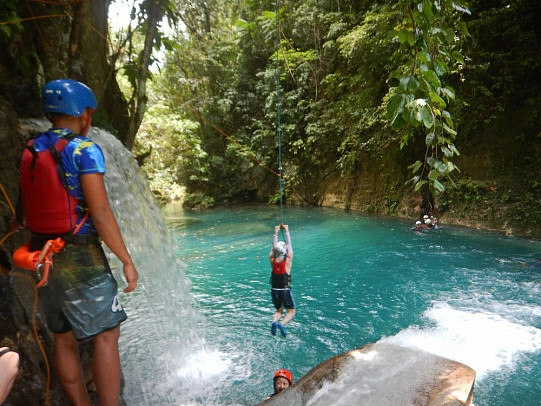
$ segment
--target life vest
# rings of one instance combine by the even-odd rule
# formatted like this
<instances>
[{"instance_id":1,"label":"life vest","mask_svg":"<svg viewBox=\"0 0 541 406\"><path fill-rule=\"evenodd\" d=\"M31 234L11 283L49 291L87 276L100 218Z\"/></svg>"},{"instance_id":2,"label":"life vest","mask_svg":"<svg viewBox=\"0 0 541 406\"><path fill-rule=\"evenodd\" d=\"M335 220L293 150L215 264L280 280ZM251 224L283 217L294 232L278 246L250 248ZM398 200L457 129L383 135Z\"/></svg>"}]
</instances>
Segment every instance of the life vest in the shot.
<instances>
[{"instance_id":1,"label":"life vest","mask_svg":"<svg viewBox=\"0 0 541 406\"><path fill-rule=\"evenodd\" d=\"M68 192L65 172L61 160L61 153L73 137L68 135L60 139L47 150L36 152L33 139L28 142L22 154L20 169L20 187L26 219L26 228L34 233L43 234L63 234L70 233L75 227L78 215L76 211L78 200Z\"/></svg>"},{"instance_id":2,"label":"life vest","mask_svg":"<svg viewBox=\"0 0 541 406\"><path fill-rule=\"evenodd\" d=\"M272 288L285 288L290 286L290 276L287 272L286 267L286 259L278 263L274 258L271 265L272 266L271 281Z\"/></svg>"}]
</instances>

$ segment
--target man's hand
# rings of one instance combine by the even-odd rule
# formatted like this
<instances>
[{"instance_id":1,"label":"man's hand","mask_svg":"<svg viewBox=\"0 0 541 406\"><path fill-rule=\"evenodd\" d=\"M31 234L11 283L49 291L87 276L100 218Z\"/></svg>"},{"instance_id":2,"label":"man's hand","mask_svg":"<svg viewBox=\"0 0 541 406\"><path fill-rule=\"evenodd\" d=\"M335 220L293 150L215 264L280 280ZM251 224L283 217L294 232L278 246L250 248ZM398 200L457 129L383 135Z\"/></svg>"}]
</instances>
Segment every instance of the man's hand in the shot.
<instances>
[{"instance_id":1,"label":"man's hand","mask_svg":"<svg viewBox=\"0 0 541 406\"><path fill-rule=\"evenodd\" d=\"M138 279L138 273L133 263L123 265L123 269L128 285L123 291L123 292L128 293L132 291L136 288Z\"/></svg>"}]
</instances>

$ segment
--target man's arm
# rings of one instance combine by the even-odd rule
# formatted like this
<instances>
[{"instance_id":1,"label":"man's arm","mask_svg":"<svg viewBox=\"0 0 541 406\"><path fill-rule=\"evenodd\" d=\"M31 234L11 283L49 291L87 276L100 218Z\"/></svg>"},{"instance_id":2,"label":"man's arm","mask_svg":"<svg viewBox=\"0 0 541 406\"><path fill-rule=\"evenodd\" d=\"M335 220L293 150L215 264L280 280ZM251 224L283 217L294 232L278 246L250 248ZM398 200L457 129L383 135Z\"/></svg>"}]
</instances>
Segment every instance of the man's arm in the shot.
<instances>
[{"instance_id":1,"label":"man's arm","mask_svg":"<svg viewBox=\"0 0 541 406\"><path fill-rule=\"evenodd\" d=\"M287 225L283 225L283 227L285 231L286 240L286 244L288 252L287 256L291 258L293 257L293 251L292 247L291 238L289 231L289 226Z\"/></svg>"},{"instance_id":2,"label":"man's arm","mask_svg":"<svg viewBox=\"0 0 541 406\"><path fill-rule=\"evenodd\" d=\"M275 256L274 251L274 247L278 240L278 233L280 229L280 226L278 225L274 227L274 232L273 239L269 255L269 260L272 261L272 260Z\"/></svg>"},{"instance_id":3,"label":"man's arm","mask_svg":"<svg viewBox=\"0 0 541 406\"><path fill-rule=\"evenodd\" d=\"M128 251L123 240L115 217L109 205L107 194L102 173L95 174L86 174L80 176L81 185L90 213L93 222L102 240L107 246L123 264L123 269L128 285L123 291L127 293L133 291L137 284L138 274Z\"/></svg>"}]
</instances>

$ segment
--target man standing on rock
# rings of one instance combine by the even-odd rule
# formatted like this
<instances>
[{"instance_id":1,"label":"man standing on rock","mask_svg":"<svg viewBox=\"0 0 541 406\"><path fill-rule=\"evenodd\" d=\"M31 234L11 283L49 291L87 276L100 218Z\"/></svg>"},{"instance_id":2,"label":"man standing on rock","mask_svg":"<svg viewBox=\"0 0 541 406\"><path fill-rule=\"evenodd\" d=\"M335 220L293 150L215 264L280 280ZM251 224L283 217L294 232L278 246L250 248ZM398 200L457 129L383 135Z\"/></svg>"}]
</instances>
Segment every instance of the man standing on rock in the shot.
<instances>
[{"instance_id":1,"label":"man standing on rock","mask_svg":"<svg viewBox=\"0 0 541 406\"><path fill-rule=\"evenodd\" d=\"M46 84L42 93L45 116L52 122L52 128L29 141L21 157L20 180L22 207L17 216L19 223L31 231L30 251L41 251L45 244L58 238L66 244L54 257L54 265L50 270L47 283L38 290L42 308L46 316L48 328L54 333L54 366L59 379L72 404L82 406L92 405L85 383L77 343L92 339L94 348L92 370L100 406L118 405L120 396L120 384L121 370L118 344L120 325L127 317L118 299L118 285L112 274L101 245L100 238L122 263L127 285L123 292L130 292L137 287L138 274L122 238L118 225L109 205L104 180L105 167L103 154L99 146L86 136L97 104L94 94L85 84L72 80L56 80Z\"/></svg>"}]
</instances>

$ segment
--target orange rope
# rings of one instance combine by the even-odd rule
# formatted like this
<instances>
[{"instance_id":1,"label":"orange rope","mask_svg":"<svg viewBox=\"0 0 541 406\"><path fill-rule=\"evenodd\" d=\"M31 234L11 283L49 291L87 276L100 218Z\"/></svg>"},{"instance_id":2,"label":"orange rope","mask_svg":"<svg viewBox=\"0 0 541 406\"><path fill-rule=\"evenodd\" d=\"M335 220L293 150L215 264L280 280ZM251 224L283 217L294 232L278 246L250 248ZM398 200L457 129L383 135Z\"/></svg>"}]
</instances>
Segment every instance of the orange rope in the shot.
<instances>
[{"instance_id":1,"label":"orange rope","mask_svg":"<svg viewBox=\"0 0 541 406\"><path fill-rule=\"evenodd\" d=\"M42 344L38 333L36 317L37 312L38 300L38 292L33 278L29 275L25 273L14 272L10 272L11 276L23 278L28 280L33 288L34 292L34 301L32 309L32 328L36 341L44 360L45 364L47 379L45 396L45 400L44 402L45 406L49 405L51 374L50 364L49 363L46 352Z\"/></svg>"},{"instance_id":2,"label":"orange rope","mask_svg":"<svg viewBox=\"0 0 541 406\"><path fill-rule=\"evenodd\" d=\"M5 189L2 184L1 182L0 184L0 188L11 210L14 216L16 213L15 209ZM0 246L4 243L7 238L15 231L13 230L11 231L9 231L0 241Z\"/></svg>"},{"instance_id":3,"label":"orange rope","mask_svg":"<svg viewBox=\"0 0 541 406\"><path fill-rule=\"evenodd\" d=\"M14 231L9 231L0 241L0 245L2 245L13 232Z\"/></svg>"},{"instance_id":4,"label":"orange rope","mask_svg":"<svg viewBox=\"0 0 541 406\"><path fill-rule=\"evenodd\" d=\"M8 195L5 189L2 184L1 182L0 184L0 189L1 189L4 196L14 216L15 214L15 210L13 205L12 204L11 200L10 200Z\"/></svg>"},{"instance_id":5,"label":"orange rope","mask_svg":"<svg viewBox=\"0 0 541 406\"><path fill-rule=\"evenodd\" d=\"M43 357L45 363L47 379L45 397L45 406L49 405L50 390L51 374L50 367L45 349L44 349L38 334L36 318L38 302L38 294L37 287L32 283L34 290L34 300L32 312L32 322L33 332Z\"/></svg>"},{"instance_id":6,"label":"orange rope","mask_svg":"<svg viewBox=\"0 0 541 406\"><path fill-rule=\"evenodd\" d=\"M277 177L281 177L281 175L270 168L260 161L251 153L233 138L204 117L198 112L189 105L185 104L190 110L206 123L216 130L221 134L234 143L244 152L255 162L277 176Z\"/></svg>"},{"instance_id":7,"label":"orange rope","mask_svg":"<svg viewBox=\"0 0 541 406\"><path fill-rule=\"evenodd\" d=\"M13 275L29 279L34 290L34 301L32 311L32 329L37 343L39 347L43 357L45 363L47 379L45 398L45 406L49 405L51 375L50 367L46 352L42 344L37 330L36 313L37 313L38 299L37 287L34 282L33 278L26 274L15 274L11 271L9 275ZM13 205L11 201L2 184L0 182L0 188L6 200L14 215L15 215L15 210ZM5 235L0 242L1 246L4 242L14 231L12 230Z\"/></svg>"},{"instance_id":8,"label":"orange rope","mask_svg":"<svg viewBox=\"0 0 541 406\"><path fill-rule=\"evenodd\" d=\"M34 20L48 18L63 17L67 17L70 15L66 14L55 14L55 15L35 16L27 18L12 20L8 21L0 22L0 25L4 25L11 24L19 22L30 21Z\"/></svg>"}]
</instances>

